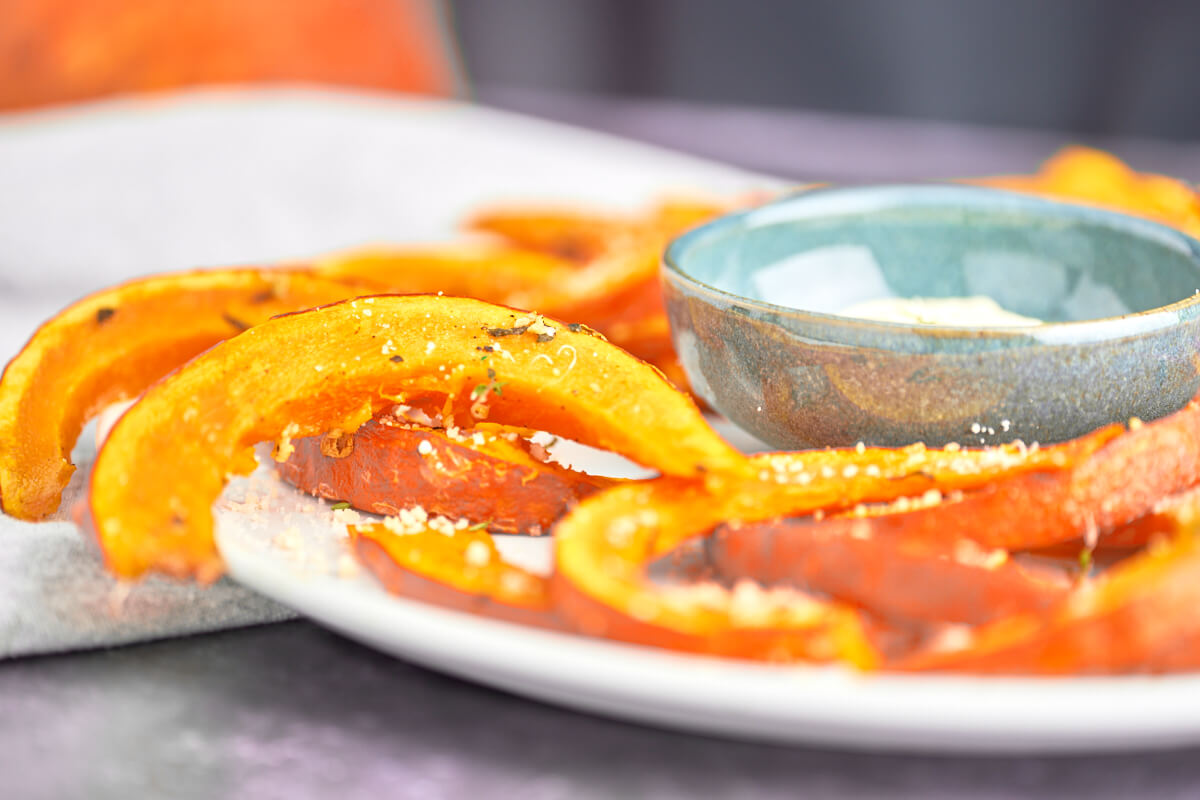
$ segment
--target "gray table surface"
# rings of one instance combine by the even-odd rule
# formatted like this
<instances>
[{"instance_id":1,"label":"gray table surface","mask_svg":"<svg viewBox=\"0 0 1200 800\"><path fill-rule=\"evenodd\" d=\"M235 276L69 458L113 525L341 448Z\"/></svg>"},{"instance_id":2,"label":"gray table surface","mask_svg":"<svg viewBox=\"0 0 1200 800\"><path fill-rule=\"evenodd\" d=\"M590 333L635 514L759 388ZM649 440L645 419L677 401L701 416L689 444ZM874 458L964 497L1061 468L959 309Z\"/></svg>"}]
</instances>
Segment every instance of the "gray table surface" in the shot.
<instances>
[{"instance_id":1,"label":"gray table surface","mask_svg":"<svg viewBox=\"0 0 1200 800\"><path fill-rule=\"evenodd\" d=\"M0 798L272 797L520 797L529 798L642 796L833 797L1200 797L1200 750L1089 758L943 758L862 754L738 743L666 732L576 714L468 684L375 653L306 622L293 622L152 644L0 663ZM1029 169L1070 136L748 109L721 109L485 90L484 102L599 128L790 177L850 180L887 180ZM1141 167L1200 179L1200 146L1129 141L1104 143Z\"/></svg>"}]
</instances>

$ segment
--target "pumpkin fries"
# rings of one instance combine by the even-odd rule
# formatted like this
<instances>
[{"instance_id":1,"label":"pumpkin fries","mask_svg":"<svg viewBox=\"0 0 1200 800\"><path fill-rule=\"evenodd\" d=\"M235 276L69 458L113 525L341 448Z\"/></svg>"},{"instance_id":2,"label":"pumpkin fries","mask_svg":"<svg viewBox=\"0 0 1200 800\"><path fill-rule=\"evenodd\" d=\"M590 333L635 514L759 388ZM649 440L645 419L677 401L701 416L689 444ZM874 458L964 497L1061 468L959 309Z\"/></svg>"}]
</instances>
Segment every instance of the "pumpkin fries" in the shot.
<instances>
[{"instance_id":1,"label":"pumpkin fries","mask_svg":"<svg viewBox=\"0 0 1200 800\"><path fill-rule=\"evenodd\" d=\"M131 579L153 571L208 583L225 568L213 537L213 505L229 478L255 469L254 445L274 441L275 470L296 488L385 518L348 526L354 554L390 592L511 623L688 652L759 661L843 664L857 669L1054 675L1200 670L1200 403L1155 421L1111 425L1069 442L1039 447L1017 443L982 449L870 448L743 455L715 433L688 392L671 344L657 276L659 253L673 235L743 203L676 200L627 217L531 208L479 212L466 225L474 239L434 248L376 247L275 268L234 268L144 278L85 297L42 326L0 378L0 505L11 516L40 520L55 510L72 471L69 454L86 421L115 401L137 398L100 448L79 517L114 574ZM1133 172L1108 155L1075 147L1054 157L1039 174L981 180L996 187L1106 206L1200 233L1200 197L1182 182ZM646 481L603 478L565 468L548 455L547 433L617 453L656 473ZM552 535L553 572L542 576L505 562L491 534Z\"/></svg>"}]
</instances>

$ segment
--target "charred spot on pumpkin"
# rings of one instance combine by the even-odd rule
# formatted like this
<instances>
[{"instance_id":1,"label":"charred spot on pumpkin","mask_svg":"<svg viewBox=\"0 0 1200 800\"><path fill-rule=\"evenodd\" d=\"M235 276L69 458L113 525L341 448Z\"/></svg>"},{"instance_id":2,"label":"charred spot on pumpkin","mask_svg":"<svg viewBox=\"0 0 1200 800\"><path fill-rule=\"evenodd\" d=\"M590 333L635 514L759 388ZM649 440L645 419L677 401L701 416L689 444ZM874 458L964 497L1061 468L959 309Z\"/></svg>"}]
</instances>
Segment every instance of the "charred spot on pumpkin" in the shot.
<instances>
[{"instance_id":1,"label":"charred spot on pumpkin","mask_svg":"<svg viewBox=\"0 0 1200 800\"><path fill-rule=\"evenodd\" d=\"M555 244L551 249L553 254L565 260L572 261L585 261L591 254L591 249L587 241L571 237L563 239Z\"/></svg>"},{"instance_id":2,"label":"charred spot on pumpkin","mask_svg":"<svg viewBox=\"0 0 1200 800\"><path fill-rule=\"evenodd\" d=\"M116 309L111 307L100 307L96 313L96 320L97 324L103 324L110 320L116 313Z\"/></svg>"},{"instance_id":3,"label":"charred spot on pumpkin","mask_svg":"<svg viewBox=\"0 0 1200 800\"><path fill-rule=\"evenodd\" d=\"M607 342L607 337L596 330L583 323L570 323L566 326L571 332L578 333L583 333Z\"/></svg>"},{"instance_id":4,"label":"charred spot on pumpkin","mask_svg":"<svg viewBox=\"0 0 1200 800\"><path fill-rule=\"evenodd\" d=\"M255 294L250 298L250 302L254 304L262 304L270 301L276 298L276 292L274 288L267 288Z\"/></svg>"},{"instance_id":5,"label":"charred spot on pumpkin","mask_svg":"<svg viewBox=\"0 0 1200 800\"><path fill-rule=\"evenodd\" d=\"M525 324L524 326L516 326L509 328L498 327L496 328L483 328L486 333L494 338L499 338L516 335L520 335L526 332L530 326Z\"/></svg>"},{"instance_id":6,"label":"charred spot on pumpkin","mask_svg":"<svg viewBox=\"0 0 1200 800\"><path fill-rule=\"evenodd\" d=\"M494 352L494 348L490 345L486 345L484 346L476 346L475 350L489 353Z\"/></svg>"},{"instance_id":7,"label":"charred spot on pumpkin","mask_svg":"<svg viewBox=\"0 0 1200 800\"><path fill-rule=\"evenodd\" d=\"M907 475L902 474L885 476L885 480L892 482L897 482L911 479L914 476L923 478L930 481L936 481L937 477L936 474L925 469L919 469L915 472Z\"/></svg>"},{"instance_id":8,"label":"charred spot on pumpkin","mask_svg":"<svg viewBox=\"0 0 1200 800\"><path fill-rule=\"evenodd\" d=\"M537 343L545 343L549 342L554 339L554 334L550 333L545 333L537 335Z\"/></svg>"},{"instance_id":9,"label":"charred spot on pumpkin","mask_svg":"<svg viewBox=\"0 0 1200 800\"><path fill-rule=\"evenodd\" d=\"M354 435L335 428L323 436L320 443L320 452L327 457L338 459L344 458L352 454L354 450Z\"/></svg>"},{"instance_id":10,"label":"charred spot on pumpkin","mask_svg":"<svg viewBox=\"0 0 1200 800\"><path fill-rule=\"evenodd\" d=\"M249 329L250 325L228 313L227 311L221 314L223 320L232 327L239 331L243 331Z\"/></svg>"},{"instance_id":11,"label":"charred spot on pumpkin","mask_svg":"<svg viewBox=\"0 0 1200 800\"><path fill-rule=\"evenodd\" d=\"M389 360L394 363L400 363L404 361L403 357L399 355L392 355Z\"/></svg>"}]
</instances>

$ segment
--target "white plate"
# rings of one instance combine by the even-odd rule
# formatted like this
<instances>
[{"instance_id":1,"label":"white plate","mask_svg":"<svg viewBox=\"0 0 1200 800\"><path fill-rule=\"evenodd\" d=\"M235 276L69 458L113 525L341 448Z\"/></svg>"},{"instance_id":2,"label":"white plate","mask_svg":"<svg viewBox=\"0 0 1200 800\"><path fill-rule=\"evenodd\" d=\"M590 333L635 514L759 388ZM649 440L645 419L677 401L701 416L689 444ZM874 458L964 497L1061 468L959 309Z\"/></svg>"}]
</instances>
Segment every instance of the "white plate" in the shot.
<instances>
[{"instance_id":1,"label":"white plate","mask_svg":"<svg viewBox=\"0 0 1200 800\"><path fill-rule=\"evenodd\" d=\"M375 240L433 239L448 236L459 216L479 204L517 196L631 207L665 190L695 188L734 191L771 183L728 168L603 136L459 104L318 92L194 92L153 101L105 103L74 111L0 116L0 360L8 357L41 319L81 293L133 275L204 264L273 260ZM224 506L253 491L245 509L219 513L218 541L234 578L332 628L387 652L459 676L573 708L674 728L757 739L891 750L951 752L1087 752L1200 744L1200 679L1188 677L1040 681L858 675L839 669L765 666L679 655L506 625L392 597L353 565L328 506L305 500L261 475L226 492ZM545 541L509 540L502 545L532 566L549 560Z\"/></svg>"},{"instance_id":2,"label":"white plate","mask_svg":"<svg viewBox=\"0 0 1200 800\"><path fill-rule=\"evenodd\" d=\"M571 708L676 729L767 741L908 752L1039 754L1136 750L1200 743L1200 678L1184 676L1078 679L1014 679L859 674L848 669L766 665L679 654L533 629L427 605L389 594L350 557L344 526L327 504L300 496L262 470L228 489L218 511L218 541L233 578L350 637L402 658L474 681ZM532 569L549 570L549 540L498 536L500 548L512 560Z\"/></svg>"}]
</instances>

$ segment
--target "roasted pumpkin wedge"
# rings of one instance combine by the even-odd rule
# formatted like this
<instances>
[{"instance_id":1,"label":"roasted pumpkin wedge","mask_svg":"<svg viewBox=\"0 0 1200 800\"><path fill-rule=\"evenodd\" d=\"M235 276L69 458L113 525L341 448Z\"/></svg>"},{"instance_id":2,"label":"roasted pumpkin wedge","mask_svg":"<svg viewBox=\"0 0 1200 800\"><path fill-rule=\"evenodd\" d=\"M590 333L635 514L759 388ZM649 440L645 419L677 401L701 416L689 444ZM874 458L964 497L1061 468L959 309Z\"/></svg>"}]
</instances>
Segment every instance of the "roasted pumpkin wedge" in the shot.
<instances>
[{"instance_id":1,"label":"roasted pumpkin wedge","mask_svg":"<svg viewBox=\"0 0 1200 800\"><path fill-rule=\"evenodd\" d=\"M721 585L661 587L649 579L646 566L656 559L717 529L815 512L850 509L861 503L892 501L936 489L963 490L981 486L1001 476L1079 462L1119 432L1118 426L1075 441L1036 451L1016 446L970 451L912 447L897 451L878 448L766 454L750 458L754 475L748 480L730 474L704 484L669 478L613 487L584 500L555 525L554 599L563 618L578 629L591 634L669 648L765 659L841 660L867 667L881 656L872 639L871 628L849 604L823 602L785 589L763 590L751 581L731 590Z\"/></svg>"},{"instance_id":2,"label":"roasted pumpkin wedge","mask_svg":"<svg viewBox=\"0 0 1200 800\"><path fill-rule=\"evenodd\" d=\"M894 666L903 670L1030 674L1103 674L1200 669L1200 616L1194 612L1200 601L1200 548L1193 529L1151 547L1075 588L1054 606L1039 613L1023 613L1002 618L953 639L898 660Z\"/></svg>"},{"instance_id":3,"label":"roasted pumpkin wedge","mask_svg":"<svg viewBox=\"0 0 1200 800\"><path fill-rule=\"evenodd\" d=\"M946 497L923 507L897 507L859 519L829 518L818 524L832 535L842 535L852 528L866 535L954 545L959 539L971 539L985 548L1036 549L1084 538L1091 547L1106 533L1153 512L1157 503L1200 482L1200 404L1193 402L1180 411L1150 423L1135 422L1127 432L1115 425L1066 444L1085 456L995 480L957 498Z\"/></svg>"},{"instance_id":4,"label":"roasted pumpkin wedge","mask_svg":"<svg viewBox=\"0 0 1200 800\"><path fill-rule=\"evenodd\" d=\"M796 495L768 482L748 481L713 491L694 481L664 478L612 488L586 499L555 526L555 571L552 581L552 596L557 610L573 628L585 634L677 650L763 660L842 661L864 667L874 666L880 658L863 619L848 606L820 601L789 590L765 590L748 581L732 589L715 583L660 585L648 578L648 564L688 540L704 535L725 520L754 519L797 504Z\"/></svg>"},{"instance_id":5,"label":"roasted pumpkin wedge","mask_svg":"<svg viewBox=\"0 0 1200 800\"><path fill-rule=\"evenodd\" d=\"M1200 195L1195 188L1181 181L1165 176L1137 172L1111 154L1086 147L1075 146L1065 148L1050 159L1034 175L1012 175L981 179L976 182L999 188L1051 197L1066 201L1100 206L1150 219L1176 228L1195 237L1200 236Z\"/></svg>"},{"instance_id":6,"label":"roasted pumpkin wedge","mask_svg":"<svg viewBox=\"0 0 1200 800\"><path fill-rule=\"evenodd\" d=\"M551 207L497 208L476 212L465 223L466 229L494 235L515 246L580 263L595 257L610 247L614 239L626 233L633 223L632 219L613 214L609 215Z\"/></svg>"},{"instance_id":7,"label":"roasted pumpkin wedge","mask_svg":"<svg viewBox=\"0 0 1200 800\"><path fill-rule=\"evenodd\" d=\"M1049 608L1070 590L1074 577L1069 571L1013 559L1004 549L987 549L966 538L954 542L872 536L869 525L859 518L830 529L811 517L723 526L712 536L707 554L722 575L752 578L766 584L785 583L866 609L878 617L900 621L977 624L1015 613L1035 613Z\"/></svg>"},{"instance_id":8,"label":"roasted pumpkin wedge","mask_svg":"<svg viewBox=\"0 0 1200 800\"><path fill-rule=\"evenodd\" d=\"M664 198L646 212L633 215L607 214L552 207L511 207L486 209L476 213L466 221L465 228L495 235L518 247L582 263L603 254L632 233L651 231L675 234L733 209L736 205L725 200L683 196Z\"/></svg>"},{"instance_id":9,"label":"roasted pumpkin wedge","mask_svg":"<svg viewBox=\"0 0 1200 800\"><path fill-rule=\"evenodd\" d=\"M504 307L464 298L413 295L368 297L274 318L212 348L154 386L118 421L95 460L86 514L113 572L130 578L151 570L209 580L221 573L221 562L213 541L211 507L230 473L249 468L248 449L258 441L277 439L277 457L285 457L293 438L338 430L352 432L387 406L415 397L443 396L445 424L473 418L543 430L621 454L664 474L695 478L747 473L748 461L709 427L694 404L650 367L592 333Z\"/></svg>"},{"instance_id":10,"label":"roasted pumpkin wedge","mask_svg":"<svg viewBox=\"0 0 1200 800\"><path fill-rule=\"evenodd\" d=\"M140 279L95 293L69 307L40 327L0 377L0 504L5 512L21 519L40 519L58 508L62 491L74 470L69 454L85 422L110 403L135 397L152 382L205 349L275 315L351 297L365 291L356 285L286 270L234 269L171 274Z\"/></svg>"},{"instance_id":11,"label":"roasted pumpkin wedge","mask_svg":"<svg viewBox=\"0 0 1200 800\"><path fill-rule=\"evenodd\" d=\"M563 629L563 624L551 606L548 580L506 562L486 532L460 528L432 530L422 513L389 519L386 524L350 525L349 530L359 559L387 589L395 594L441 606L512 622L546 628Z\"/></svg>"},{"instance_id":12,"label":"roasted pumpkin wedge","mask_svg":"<svg viewBox=\"0 0 1200 800\"><path fill-rule=\"evenodd\" d=\"M337 432L294 440L294 451L278 467L279 475L302 490L335 501L343 501L360 510L392 516L407 508L420 507L431 514L485 523L490 531L539 535L548 532L553 523L582 498L616 481L570 470L551 461L535 458L533 451L540 448L515 429L424 428L387 413L352 433Z\"/></svg>"},{"instance_id":13,"label":"roasted pumpkin wedge","mask_svg":"<svg viewBox=\"0 0 1200 800\"><path fill-rule=\"evenodd\" d=\"M570 262L545 253L489 243L469 241L423 247L373 246L338 252L317 259L310 264L314 273L330 279L356 282L372 288L374 292L441 293L446 295L467 296L492 302L504 302L515 293L527 292L556 283L576 267Z\"/></svg>"}]
</instances>

